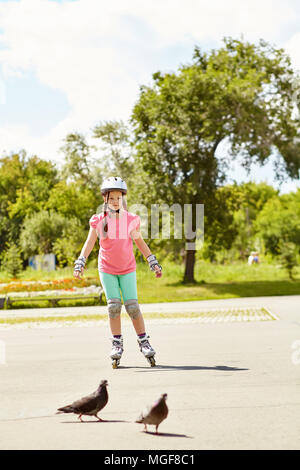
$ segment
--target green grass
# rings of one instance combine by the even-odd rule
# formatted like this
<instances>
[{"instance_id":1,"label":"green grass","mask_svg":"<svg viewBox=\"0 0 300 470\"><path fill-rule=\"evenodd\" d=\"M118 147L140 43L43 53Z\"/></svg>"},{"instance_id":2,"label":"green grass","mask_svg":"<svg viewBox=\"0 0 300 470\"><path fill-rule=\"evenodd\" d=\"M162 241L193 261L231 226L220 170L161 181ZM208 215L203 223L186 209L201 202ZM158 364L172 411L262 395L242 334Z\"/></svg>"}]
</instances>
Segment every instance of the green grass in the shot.
<instances>
[{"instance_id":1,"label":"green grass","mask_svg":"<svg viewBox=\"0 0 300 470\"><path fill-rule=\"evenodd\" d=\"M73 278L73 268L66 268L60 269L53 271L48 272L46 271L38 271L28 268L22 272L15 281L21 281L19 280L28 281L38 281L55 280L67 278ZM11 279L6 271L0 271L0 282L9 282Z\"/></svg>"},{"instance_id":2,"label":"green grass","mask_svg":"<svg viewBox=\"0 0 300 470\"><path fill-rule=\"evenodd\" d=\"M196 284L183 284L182 280L185 267L172 264L167 265L163 271L163 278L157 279L148 273L147 267L142 266L137 272L139 301L143 303L200 300L240 297L268 296L283 295L295 295L300 294L300 268L296 272L296 281L290 281L285 271L274 265L265 265L251 266L241 263L229 265L215 265L202 262L198 262L196 266L195 273Z\"/></svg>"},{"instance_id":3,"label":"green grass","mask_svg":"<svg viewBox=\"0 0 300 470\"><path fill-rule=\"evenodd\" d=\"M285 295L300 295L300 266L295 271L295 281L290 281L286 272L279 265L271 264L263 264L250 266L246 263L239 263L227 265L219 265L198 261L195 268L196 284L182 284L184 266L168 262L164 263L161 259L163 267L163 277L157 279L145 263L137 265L138 298L140 303L147 303L217 299L239 297L251 297ZM56 280L68 278L72 278L72 268L67 268L50 273L28 270L22 273L19 280ZM91 283L99 282L97 269L92 268L85 271L85 279L89 278ZM60 306L77 305L92 305L85 301L70 301L61 302ZM9 280L5 273L0 273L0 281L4 282ZM20 298L19 308L29 307L29 301L22 305ZM49 306L48 302L43 302L39 306ZM38 306L36 300L31 306Z\"/></svg>"}]
</instances>

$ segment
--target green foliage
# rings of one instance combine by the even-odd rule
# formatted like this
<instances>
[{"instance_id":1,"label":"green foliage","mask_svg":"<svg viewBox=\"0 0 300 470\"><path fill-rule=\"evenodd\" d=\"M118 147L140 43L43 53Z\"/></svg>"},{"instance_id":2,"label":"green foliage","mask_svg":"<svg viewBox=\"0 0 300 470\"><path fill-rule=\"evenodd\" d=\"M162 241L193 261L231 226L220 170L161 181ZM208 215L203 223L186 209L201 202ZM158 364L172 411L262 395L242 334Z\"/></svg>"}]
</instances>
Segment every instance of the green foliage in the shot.
<instances>
[{"instance_id":1,"label":"green foliage","mask_svg":"<svg viewBox=\"0 0 300 470\"><path fill-rule=\"evenodd\" d=\"M6 244L6 250L1 253L1 268L8 273L10 277L15 278L19 275L23 268L23 265L21 255L21 251L19 247L15 243L11 242Z\"/></svg>"},{"instance_id":2,"label":"green foliage","mask_svg":"<svg viewBox=\"0 0 300 470\"><path fill-rule=\"evenodd\" d=\"M76 182L77 186L81 187L84 186L99 194L99 186L102 180L102 173L100 165L96 165L92 154L96 149L96 147L88 144L85 137L81 133L73 132L75 133L68 134L64 140L64 143L60 150L64 155L65 160L62 171L62 179L64 179L68 182Z\"/></svg>"},{"instance_id":3,"label":"green foliage","mask_svg":"<svg viewBox=\"0 0 300 470\"><path fill-rule=\"evenodd\" d=\"M80 134L75 132L75 133L68 134L64 140L64 145L60 148L61 152L65 154L65 162L62 173L63 177L67 178L71 180L81 179L87 183L90 178L90 170L89 159L90 149L88 145L84 136Z\"/></svg>"},{"instance_id":4,"label":"green foliage","mask_svg":"<svg viewBox=\"0 0 300 470\"><path fill-rule=\"evenodd\" d=\"M204 203L205 207L205 243L203 249L192 258L185 256L185 239L174 239L173 227L169 239L145 239L161 261L206 259L225 262L246 258L251 250L256 249L268 256L280 256L291 275L300 244L300 191L283 196L266 184L224 185L227 170L236 155L242 156L244 167L249 168L252 162L264 163L272 153L278 154L277 177L299 177L300 159L300 117L294 113L295 96L300 93L300 82L296 82L289 58L282 49L277 49L261 40L259 45L226 37L221 48L205 53L196 47L192 62L182 66L174 73L154 73L152 85L142 86L129 123L118 121L101 122L92 129L92 136L97 145L90 145L84 135L74 132L67 135L61 148L65 160L60 173L52 163L33 156L29 157L24 150L0 158L0 247L13 240L16 246L5 249L2 255L21 260L20 244L24 259L32 254L55 252L60 266L73 265L87 234L89 217L103 204L99 188L104 177L117 173L126 180L128 187L128 209L140 213L134 204L144 204L150 212L151 204L179 205ZM221 156L216 153L222 143L227 143L229 153ZM140 252L134 247L136 259L140 258Z\"/></svg>"},{"instance_id":5,"label":"green foliage","mask_svg":"<svg viewBox=\"0 0 300 470\"><path fill-rule=\"evenodd\" d=\"M38 254L44 254L53 252L53 246L56 240L62 236L64 229L70 221L60 213L44 210L34 214L30 218L26 218L20 236L20 242L22 250L26 256Z\"/></svg>"},{"instance_id":6,"label":"green foliage","mask_svg":"<svg viewBox=\"0 0 300 470\"><path fill-rule=\"evenodd\" d=\"M99 191L96 193L86 185L79 186L77 182L72 182L68 183L64 180L60 180L51 190L48 196L48 200L45 208L57 211L69 219L74 217L80 221L83 227L88 227L88 222L91 216L95 213L99 203Z\"/></svg>"},{"instance_id":7,"label":"green foliage","mask_svg":"<svg viewBox=\"0 0 300 470\"><path fill-rule=\"evenodd\" d=\"M53 163L42 160L35 156L29 158L24 150L17 154L11 154L0 159L0 245L4 245L6 241L11 239L18 240L20 235L21 226L25 218L44 208L47 200L49 192L58 180L58 174Z\"/></svg>"},{"instance_id":8,"label":"green foliage","mask_svg":"<svg viewBox=\"0 0 300 470\"><path fill-rule=\"evenodd\" d=\"M281 261L282 265L287 271L291 280L294 280L293 273L294 269L298 266L297 256L299 251L294 243L281 241L280 243L280 247Z\"/></svg>"},{"instance_id":9,"label":"green foliage","mask_svg":"<svg viewBox=\"0 0 300 470\"><path fill-rule=\"evenodd\" d=\"M156 202L188 204L205 203L205 231L209 256L213 256L213 251L220 246L229 246L235 230L232 215L225 215L226 203L219 201L217 189L223 182L231 158L242 154L244 166L249 167L252 162L264 163L275 148L283 158L285 170L291 177L297 177L300 166L300 134L299 119L293 117L294 102L293 71L289 57L280 49L276 49L262 41L257 45L228 38L220 49L204 54L196 47L193 63L180 68L177 73L153 74L153 85L141 87L140 95L132 114L137 154L137 173L142 182L138 188L145 202ZM224 157L217 159L216 152L222 141L227 141L229 148L229 160ZM242 219L237 217L236 224Z\"/></svg>"},{"instance_id":10,"label":"green foliage","mask_svg":"<svg viewBox=\"0 0 300 470\"><path fill-rule=\"evenodd\" d=\"M300 189L296 193L292 193L278 197L274 197L267 202L259 214L255 224L259 235L263 240L267 250L274 255L278 255L281 251L280 247L281 241L288 243L293 243L299 247L300 245Z\"/></svg>"},{"instance_id":11,"label":"green foliage","mask_svg":"<svg viewBox=\"0 0 300 470\"><path fill-rule=\"evenodd\" d=\"M77 218L68 219L67 224L63 228L61 236L57 238L53 243L53 252L56 256L60 267L69 266L73 265L75 260L78 256L85 241L87 234L86 228L82 224Z\"/></svg>"},{"instance_id":12,"label":"green foliage","mask_svg":"<svg viewBox=\"0 0 300 470\"><path fill-rule=\"evenodd\" d=\"M117 175L123 178L126 182L128 187L130 187L134 184L136 175L133 155L132 138L132 131L129 126L122 121L108 121L104 122L101 122L93 128L93 137L99 141L99 149L103 157L101 164L102 173L106 177L112 175ZM131 195L129 191L129 204Z\"/></svg>"},{"instance_id":13,"label":"green foliage","mask_svg":"<svg viewBox=\"0 0 300 470\"><path fill-rule=\"evenodd\" d=\"M264 183L256 184L252 182L239 185L226 186L221 189L229 203L229 210L233 216L233 228L235 231L235 235L232 239L231 248L240 258L245 259L248 257L251 251L255 250L262 251L262 243L258 235L255 223L258 216L267 202L274 197L278 197L278 192L272 187Z\"/></svg>"}]
</instances>

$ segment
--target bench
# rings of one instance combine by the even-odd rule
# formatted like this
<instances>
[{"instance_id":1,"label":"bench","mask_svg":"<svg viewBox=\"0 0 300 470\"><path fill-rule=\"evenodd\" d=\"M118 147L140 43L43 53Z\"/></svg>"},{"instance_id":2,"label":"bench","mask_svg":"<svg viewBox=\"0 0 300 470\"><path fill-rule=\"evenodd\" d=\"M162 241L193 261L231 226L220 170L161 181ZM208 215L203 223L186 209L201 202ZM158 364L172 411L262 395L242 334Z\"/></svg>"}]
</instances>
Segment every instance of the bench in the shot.
<instances>
[{"instance_id":1,"label":"bench","mask_svg":"<svg viewBox=\"0 0 300 470\"><path fill-rule=\"evenodd\" d=\"M57 307L59 302L62 301L85 300L98 300L101 306L106 304L103 300L103 295L104 291L101 289L100 294L96 295L71 295L67 296L43 298L39 297L21 298L16 297L12 298L7 296L0 298L0 309L8 308L14 304L18 302L24 303L29 302L31 303L35 301L41 302L42 301L46 301L50 303L52 307Z\"/></svg>"}]
</instances>

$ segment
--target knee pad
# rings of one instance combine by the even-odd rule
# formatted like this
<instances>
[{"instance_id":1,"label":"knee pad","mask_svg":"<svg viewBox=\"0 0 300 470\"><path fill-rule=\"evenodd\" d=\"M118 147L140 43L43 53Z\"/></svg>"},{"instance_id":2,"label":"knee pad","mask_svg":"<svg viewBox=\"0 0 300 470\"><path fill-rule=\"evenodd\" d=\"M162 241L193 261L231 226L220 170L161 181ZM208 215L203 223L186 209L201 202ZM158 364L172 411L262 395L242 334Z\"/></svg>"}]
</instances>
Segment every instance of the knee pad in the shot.
<instances>
[{"instance_id":1,"label":"knee pad","mask_svg":"<svg viewBox=\"0 0 300 470\"><path fill-rule=\"evenodd\" d=\"M132 319L136 319L141 313L139 305L137 300L135 299L130 299L124 303L125 307L126 310L128 314Z\"/></svg>"},{"instance_id":2,"label":"knee pad","mask_svg":"<svg viewBox=\"0 0 300 470\"><path fill-rule=\"evenodd\" d=\"M118 299L108 299L107 305L108 303L108 309L109 317L112 318L116 318L121 315L122 304L120 300Z\"/></svg>"}]
</instances>

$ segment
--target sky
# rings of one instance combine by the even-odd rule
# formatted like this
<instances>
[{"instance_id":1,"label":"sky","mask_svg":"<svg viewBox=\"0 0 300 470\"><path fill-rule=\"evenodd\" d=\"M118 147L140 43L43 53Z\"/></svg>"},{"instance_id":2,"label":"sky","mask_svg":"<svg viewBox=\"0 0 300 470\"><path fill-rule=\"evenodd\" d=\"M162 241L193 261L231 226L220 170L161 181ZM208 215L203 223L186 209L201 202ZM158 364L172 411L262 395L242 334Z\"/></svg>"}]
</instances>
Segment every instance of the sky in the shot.
<instances>
[{"instance_id":1,"label":"sky","mask_svg":"<svg viewBox=\"0 0 300 470\"><path fill-rule=\"evenodd\" d=\"M291 56L295 70L300 70L300 0L194 0L82 0L0 0L0 155L25 149L29 155L34 155L60 163L64 157L59 150L67 134L74 131L82 133L92 144L91 129L101 121L116 119L128 120L138 96L140 86L150 84L152 75L155 71L175 72L179 66L190 62L196 45L205 50L220 47L225 35L257 42L261 38L279 47L283 47ZM277 187L272 159L263 167L254 165L250 173L246 173L237 160L228 174L228 181L264 181ZM293 191L300 187L300 182L287 179L280 188L281 192Z\"/></svg>"}]
</instances>

